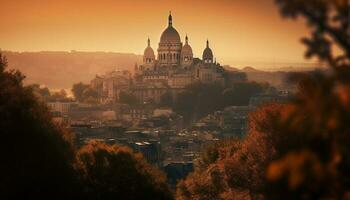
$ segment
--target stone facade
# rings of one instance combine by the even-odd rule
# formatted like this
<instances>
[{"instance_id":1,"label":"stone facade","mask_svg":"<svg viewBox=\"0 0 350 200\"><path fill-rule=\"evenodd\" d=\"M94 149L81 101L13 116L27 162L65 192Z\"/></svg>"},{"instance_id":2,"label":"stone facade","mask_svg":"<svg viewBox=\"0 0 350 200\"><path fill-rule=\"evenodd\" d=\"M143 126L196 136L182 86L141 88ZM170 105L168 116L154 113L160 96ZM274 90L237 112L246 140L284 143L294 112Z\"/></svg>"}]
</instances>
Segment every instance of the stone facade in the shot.
<instances>
[{"instance_id":1,"label":"stone facade","mask_svg":"<svg viewBox=\"0 0 350 200\"><path fill-rule=\"evenodd\" d=\"M136 85L132 88L134 93L143 101L146 99L152 99L157 102L159 101L161 95L168 91L170 91L175 94L180 91L182 91L186 86L196 82L207 83L217 83L224 84L224 75L225 71L223 67L215 61L213 52L209 46L209 41L206 42L206 47L203 52L202 59L194 58L191 45L190 47L188 36L185 37L185 44L183 45L180 35L174 27L172 15L170 13L168 20L168 26L161 35L160 41L158 45L157 53L157 60L149 38L143 57L143 64L135 66L135 75Z\"/></svg>"}]
</instances>

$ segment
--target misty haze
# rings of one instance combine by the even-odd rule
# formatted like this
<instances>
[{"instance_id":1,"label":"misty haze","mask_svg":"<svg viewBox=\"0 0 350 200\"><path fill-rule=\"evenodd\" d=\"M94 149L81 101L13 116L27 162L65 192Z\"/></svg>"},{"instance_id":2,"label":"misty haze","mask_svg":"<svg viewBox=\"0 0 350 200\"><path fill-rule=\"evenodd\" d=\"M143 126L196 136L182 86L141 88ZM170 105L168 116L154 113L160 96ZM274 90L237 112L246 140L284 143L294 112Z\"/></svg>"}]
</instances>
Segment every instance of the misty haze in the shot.
<instances>
[{"instance_id":1,"label":"misty haze","mask_svg":"<svg viewBox=\"0 0 350 200\"><path fill-rule=\"evenodd\" d=\"M62 0L16 0L0 2L0 17L2 21L0 36L0 144L0 199L34 198L44 199L201 200L276 200L282 199L323 200L350 200L350 42L350 0L216 0L141 1L105 0L76 1Z\"/></svg>"}]
</instances>

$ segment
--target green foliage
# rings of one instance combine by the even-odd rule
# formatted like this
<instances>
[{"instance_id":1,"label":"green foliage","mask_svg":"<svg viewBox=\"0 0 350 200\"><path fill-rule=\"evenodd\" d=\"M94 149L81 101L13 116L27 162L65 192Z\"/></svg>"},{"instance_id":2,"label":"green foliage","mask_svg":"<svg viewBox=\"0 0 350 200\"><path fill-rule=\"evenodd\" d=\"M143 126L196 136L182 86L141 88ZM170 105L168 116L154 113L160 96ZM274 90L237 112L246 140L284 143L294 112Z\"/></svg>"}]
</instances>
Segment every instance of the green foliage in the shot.
<instances>
[{"instance_id":1,"label":"green foliage","mask_svg":"<svg viewBox=\"0 0 350 200\"><path fill-rule=\"evenodd\" d=\"M135 154L128 147L113 146L109 146L105 144L93 142L81 148L77 154L77 162L76 167L81 175L87 197L91 199L136 199L148 199L161 200L172 199L170 191L165 182L165 176L147 163L140 153Z\"/></svg>"}]
</instances>

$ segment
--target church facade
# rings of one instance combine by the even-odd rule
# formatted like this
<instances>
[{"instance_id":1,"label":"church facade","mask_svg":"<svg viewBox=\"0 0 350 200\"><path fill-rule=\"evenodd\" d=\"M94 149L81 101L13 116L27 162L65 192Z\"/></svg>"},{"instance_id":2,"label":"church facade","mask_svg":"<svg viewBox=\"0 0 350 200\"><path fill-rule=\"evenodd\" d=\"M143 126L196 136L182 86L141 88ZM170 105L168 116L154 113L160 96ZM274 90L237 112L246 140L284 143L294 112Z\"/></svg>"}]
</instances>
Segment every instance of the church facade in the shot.
<instances>
[{"instance_id":1,"label":"church facade","mask_svg":"<svg viewBox=\"0 0 350 200\"><path fill-rule=\"evenodd\" d=\"M161 35L156 54L151 45L151 41L148 39L146 48L143 55L143 63L140 65L135 65L135 71L134 84L132 88L133 93L142 101L152 100L156 102L159 102L161 96L167 92L169 92L175 95L179 92L183 91L186 86L197 82L206 83L215 83L224 84L224 75L225 71L223 67L218 64L214 58L214 54L207 39L206 45L201 58L195 58L193 54L192 48L189 43L189 37L186 35L184 44L182 43L181 38L177 30L174 28L172 15L170 13L168 20L168 25Z\"/></svg>"}]
</instances>

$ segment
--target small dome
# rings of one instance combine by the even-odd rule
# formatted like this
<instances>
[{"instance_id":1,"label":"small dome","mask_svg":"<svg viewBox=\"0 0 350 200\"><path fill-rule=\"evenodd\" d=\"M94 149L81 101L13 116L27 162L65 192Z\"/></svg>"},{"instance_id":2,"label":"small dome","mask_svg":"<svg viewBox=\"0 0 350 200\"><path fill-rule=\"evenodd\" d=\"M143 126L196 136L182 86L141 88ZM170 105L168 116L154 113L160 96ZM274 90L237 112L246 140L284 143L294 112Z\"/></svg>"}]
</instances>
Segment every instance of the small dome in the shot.
<instances>
[{"instance_id":1,"label":"small dome","mask_svg":"<svg viewBox=\"0 0 350 200\"><path fill-rule=\"evenodd\" d=\"M211 60L212 62L213 58L213 53L211 49L209 47L209 42L207 39L207 46L203 52L203 60Z\"/></svg>"},{"instance_id":2,"label":"small dome","mask_svg":"<svg viewBox=\"0 0 350 200\"><path fill-rule=\"evenodd\" d=\"M153 49L151 47L147 47L144 52L144 56L148 58L154 58L155 56Z\"/></svg>"},{"instance_id":3,"label":"small dome","mask_svg":"<svg viewBox=\"0 0 350 200\"><path fill-rule=\"evenodd\" d=\"M148 39L148 45L146 49L144 51L144 57L147 58L153 58L154 60L155 56L154 51L151 47L150 44L150 39Z\"/></svg>"},{"instance_id":4,"label":"small dome","mask_svg":"<svg viewBox=\"0 0 350 200\"><path fill-rule=\"evenodd\" d=\"M191 55L192 57L193 53L191 46L188 44L188 39L187 34L185 40L186 40L185 44L182 48L181 54L184 55Z\"/></svg>"},{"instance_id":5,"label":"small dome","mask_svg":"<svg viewBox=\"0 0 350 200\"><path fill-rule=\"evenodd\" d=\"M170 13L169 18L168 27L166 28L162 34L160 39L160 43L181 43L180 35L179 34L176 29L172 26L172 16Z\"/></svg>"}]
</instances>

